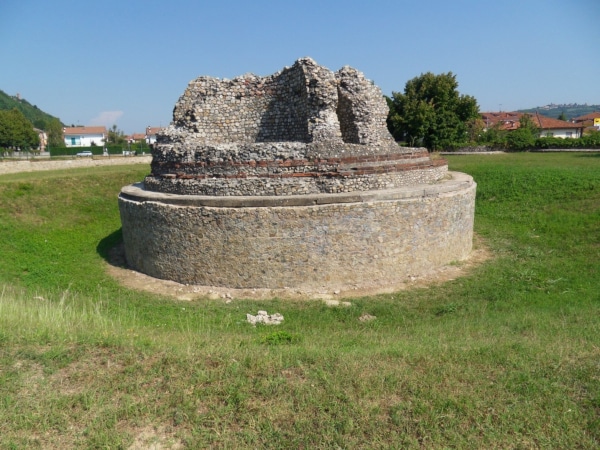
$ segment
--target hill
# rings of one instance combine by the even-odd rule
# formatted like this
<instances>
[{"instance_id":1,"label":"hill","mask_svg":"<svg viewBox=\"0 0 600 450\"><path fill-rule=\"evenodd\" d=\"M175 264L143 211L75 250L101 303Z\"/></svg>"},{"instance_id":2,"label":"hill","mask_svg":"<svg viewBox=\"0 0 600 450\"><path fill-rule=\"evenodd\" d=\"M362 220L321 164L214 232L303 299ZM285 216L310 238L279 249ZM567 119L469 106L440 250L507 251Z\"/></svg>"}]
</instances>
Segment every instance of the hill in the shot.
<instances>
[{"instance_id":1,"label":"hill","mask_svg":"<svg viewBox=\"0 0 600 450\"><path fill-rule=\"evenodd\" d=\"M517 110L518 112L527 113L533 113L538 112L546 117L557 118L564 112L564 113L568 120L596 111L600 111L600 105L590 105L586 104L582 105L576 104L563 104L559 105L555 104L551 104L528 109Z\"/></svg>"},{"instance_id":2,"label":"hill","mask_svg":"<svg viewBox=\"0 0 600 450\"><path fill-rule=\"evenodd\" d=\"M49 114L41 110L35 105L31 105L27 100L19 98L16 96L11 96L0 90L0 110L11 110L15 108L22 112L25 117L32 123L35 128L47 130L49 123L53 120L61 120L56 117Z\"/></svg>"}]
</instances>

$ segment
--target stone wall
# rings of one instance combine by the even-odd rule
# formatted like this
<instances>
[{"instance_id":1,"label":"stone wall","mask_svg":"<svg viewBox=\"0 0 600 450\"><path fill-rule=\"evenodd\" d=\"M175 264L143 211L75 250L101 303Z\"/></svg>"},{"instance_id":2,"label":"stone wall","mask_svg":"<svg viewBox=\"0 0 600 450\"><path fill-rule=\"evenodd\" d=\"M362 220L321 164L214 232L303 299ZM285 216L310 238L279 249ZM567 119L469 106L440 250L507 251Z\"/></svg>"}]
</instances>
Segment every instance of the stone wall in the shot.
<instances>
[{"instance_id":1,"label":"stone wall","mask_svg":"<svg viewBox=\"0 0 600 450\"><path fill-rule=\"evenodd\" d=\"M303 81L298 70L287 69L273 76L262 78L250 74L230 80L221 80L209 77L201 77L191 82L183 95L176 104L173 115L174 129L186 130L194 133L194 138L199 142L209 142L215 144L240 142L241 143L290 140L305 142L309 140L307 116L307 97L300 88ZM160 134L157 138L159 142L164 142L164 132L162 140Z\"/></svg>"},{"instance_id":2,"label":"stone wall","mask_svg":"<svg viewBox=\"0 0 600 450\"><path fill-rule=\"evenodd\" d=\"M380 89L354 68L344 67L335 73L317 64L309 58L305 58L267 78L249 74L230 80L200 77L190 83L174 108L173 123L159 134L153 153L152 172L146 180L146 189L177 194L228 195L291 195L301 192L342 192L354 189L363 190L398 187L414 181L433 182L444 176L443 161L432 162L426 149L398 147L386 127L387 105ZM353 178L361 177L357 183Z\"/></svg>"},{"instance_id":3,"label":"stone wall","mask_svg":"<svg viewBox=\"0 0 600 450\"><path fill-rule=\"evenodd\" d=\"M441 265L466 258L471 251L475 184L470 176L452 173L452 179L439 184L365 193L283 197L249 197L180 196L151 192L135 186L123 190L119 201L127 261L136 269L155 277L174 280L181 283L244 288L274 288L291 287L311 290L326 286L331 288L355 285L389 284L404 281L408 276L421 274Z\"/></svg>"},{"instance_id":4,"label":"stone wall","mask_svg":"<svg viewBox=\"0 0 600 450\"><path fill-rule=\"evenodd\" d=\"M150 164L152 159L151 156L139 156L135 157L112 157L84 158L60 160L39 159L12 161L0 161L0 175L11 173L55 170L112 165L139 164Z\"/></svg>"},{"instance_id":5,"label":"stone wall","mask_svg":"<svg viewBox=\"0 0 600 450\"><path fill-rule=\"evenodd\" d=\"M380 90L355 69L345 67L336 73L318 65L311 58L301 58L291 67L287 67L273 75L265 77L248 74L229 80L222 80L210 77L200 77L190 82L174 109L172 127L157 136L158 143L169 143L181 138L193 140L195 144L251 143L260 142L342 142L372 145L392 142L386 128L387 107Z\"/></svg>"},{"instance_id":6,"label":"stone wall","mask_svg":"<svg viewBox=\"0 0 600 450\"><path fill-rule=\"evenodd\" d=\"M161 166L165 170L160 176L150 175L144 180L146 188L155 191L177 194L226 196L231 195L284 195L330 193L387 189L415 184L424 184L436 182L444 177L447 171L447 164L445 160L431 160L426 151L409 154L364 156L360 157L328 158L307 159L306 157L280 159L276 157L268 158L263 151L260 159L251 153L253 159L243 158L233 149L228 152L220 148L213 151L218 154L228 155L226 158L211 158L201 163L178 163L177 167Z\"/></svg>"},{"instance_id":7,"label":"stone wall","mask_svg":"<svg viewBox=\"0 0 600 450\"><path fill-rule=\"evenodd\" d=\"M426 149L399 147L386 128L387 105L381 91L360 72L347 66L334 73L306 57L272 76L260 77L251 74L224 81L204 76L192 81L176 104L171 125L157 136L150 172L142 184L123 187L118 199L127 261L131 267L152 276L184 283L243 288L300 288L308 290L353 285L394 284L470 255L472 240L475 182L467 175L448 172L445 159L432 159Z\"/></svg>"}]
</instances>

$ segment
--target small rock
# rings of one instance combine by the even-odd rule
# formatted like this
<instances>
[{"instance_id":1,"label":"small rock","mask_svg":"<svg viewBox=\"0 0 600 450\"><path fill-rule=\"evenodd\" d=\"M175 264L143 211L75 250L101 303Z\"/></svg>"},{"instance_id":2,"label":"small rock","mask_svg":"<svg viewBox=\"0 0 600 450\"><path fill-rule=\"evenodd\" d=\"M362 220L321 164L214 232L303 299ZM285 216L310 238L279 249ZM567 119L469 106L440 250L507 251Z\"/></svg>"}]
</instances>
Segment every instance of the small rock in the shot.
<instances>
[{"instance_id":1,"label":"small rock","mask_svg":"<svg viewBox=\"0 0 600 450\"><path fill-rule=\"evenodd\" d=\"M327 306L332 307L340 306L344 307L348 307L352 305L351 303L346 301L342 302L337 300L327 299L325 299L324 302Z\"/></svg>"},{"instance_id":2,"label":"small rock","mask_svg":"<svg viewBox=\"0 0 600 450\"><path fill-rule=\"evenodd\" d=\"M284 317L279 313L275 313L271 315L268 314L267 311L261 311L258 311L256 316L250 314L246 314L247 322L255 326L258 322L266 325L278 325L284 321Z\"/></svg>"},{"instance_id":3,"label":"small rock","mask_svg":"<svg viewBox=\"0 0 600 450\"><path fill-rule=\"evenodd\" d=\"M376 319L376 316L371 315L367 313L363 313L359 318L358 320L362 322L366 322L371 321Z\"/></svg>"}]
</instances>

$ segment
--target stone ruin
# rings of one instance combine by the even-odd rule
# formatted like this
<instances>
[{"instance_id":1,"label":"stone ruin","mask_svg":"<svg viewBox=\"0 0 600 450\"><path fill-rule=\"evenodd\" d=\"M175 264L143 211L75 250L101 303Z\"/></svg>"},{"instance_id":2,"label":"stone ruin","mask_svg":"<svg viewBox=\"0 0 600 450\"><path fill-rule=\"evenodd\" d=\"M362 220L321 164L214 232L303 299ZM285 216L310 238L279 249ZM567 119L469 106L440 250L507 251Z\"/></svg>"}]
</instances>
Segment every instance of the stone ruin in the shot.
<instances>
[{"instance_id":1,"label":"stone ruin","mask_svg":"<svg viewBox=\"0 0 600 450\"><path fill-rule=\"evenodd\" d=\"M174 107L172 123L157 136L150 173L142 182L122 188L119 200L126 256L129 266L152 276L184 283L239 288L283 288L323 289L372 284L394 284L406 278L467 257L471 251L475 184L469 175L449 172L444 159L432 159L426 149L399 147L386 128L387 106L381 90L354 68L344 67L335 73L305 57L267 78L248 74L230 80L201 77L192 81Z\"/></svg>"}]
</instances>

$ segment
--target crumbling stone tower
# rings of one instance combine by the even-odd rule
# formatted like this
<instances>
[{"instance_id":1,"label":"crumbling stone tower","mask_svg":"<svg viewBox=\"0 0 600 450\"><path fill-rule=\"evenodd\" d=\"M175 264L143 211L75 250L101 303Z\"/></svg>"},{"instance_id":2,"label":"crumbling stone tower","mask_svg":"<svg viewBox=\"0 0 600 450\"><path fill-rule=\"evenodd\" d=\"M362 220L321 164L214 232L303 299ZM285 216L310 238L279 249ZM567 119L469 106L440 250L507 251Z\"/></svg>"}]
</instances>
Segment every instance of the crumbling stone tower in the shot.
<instances>
[{"instance_id":1,"label":"crumbling stone tower","mask_svg":"<svg viewBox=\"0 0 600 450\"><path fill-rule=\"evenodd\" d=\"M149 176L141 183L122 188L119 201L127 261L132 268L153 276L185 283L246 288L297 287L307 289L379 283L391 284L469 255L472 243L475 184L468 175L448 172L445 160L432 160L426 149L398 147L386 128L387 106L380 90L357 70L346 66L335 73L305 57L274 75L263 77L247 74L228 81L203 76L191 82L175 106L171 125L158 135Z\"/></svg>"}]
</instances>

